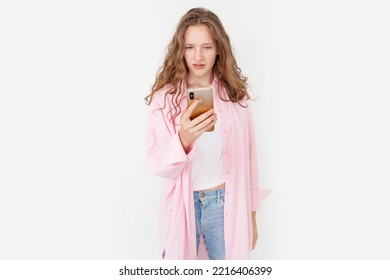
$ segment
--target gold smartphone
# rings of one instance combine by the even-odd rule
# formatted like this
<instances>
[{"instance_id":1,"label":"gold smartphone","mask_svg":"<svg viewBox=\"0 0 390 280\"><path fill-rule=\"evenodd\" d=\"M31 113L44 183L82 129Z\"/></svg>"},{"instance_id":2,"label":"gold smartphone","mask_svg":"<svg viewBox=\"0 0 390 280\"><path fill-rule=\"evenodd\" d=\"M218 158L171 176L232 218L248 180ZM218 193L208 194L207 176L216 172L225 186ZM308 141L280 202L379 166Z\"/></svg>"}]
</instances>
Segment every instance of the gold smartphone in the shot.
<instances>
[{"instance_id":1,"label":"gold smartphone","mask_svg":"<svg viewBox=\"0 0 390 280\"><path fill-rule=\"evenodd\" d=\"M201 99L201 100L194 110L191 116L190 117L191 120L208 111L213 108L213 90L210 86L206 88L193 88L187 89L187 100L188 108L196 99ZM214 126L207 130L208 131L212 131L214 130Z\"/></svg>"}]
</instances>

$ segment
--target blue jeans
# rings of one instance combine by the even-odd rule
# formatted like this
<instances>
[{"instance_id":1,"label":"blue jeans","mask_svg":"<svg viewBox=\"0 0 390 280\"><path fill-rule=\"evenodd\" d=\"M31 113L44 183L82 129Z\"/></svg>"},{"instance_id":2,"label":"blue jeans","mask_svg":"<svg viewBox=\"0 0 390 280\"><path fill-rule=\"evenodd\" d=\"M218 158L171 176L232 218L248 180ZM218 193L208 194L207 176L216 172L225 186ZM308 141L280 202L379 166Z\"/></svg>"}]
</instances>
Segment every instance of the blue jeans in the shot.
<instances>
[{"instance_id":1,"label":"blue jeans","mask_svg":"<svg viewBox=\"0 0 390 280\"><path fill-rule=\"evenodd\" d=\"M225 259L224 225L224 200L225 188L211 191L195 191L194 194L195 214L196 226L196 241L197 251L198 253L200 236L203 235L209 259L214 260Z\"/></svg>"}]
</instances>

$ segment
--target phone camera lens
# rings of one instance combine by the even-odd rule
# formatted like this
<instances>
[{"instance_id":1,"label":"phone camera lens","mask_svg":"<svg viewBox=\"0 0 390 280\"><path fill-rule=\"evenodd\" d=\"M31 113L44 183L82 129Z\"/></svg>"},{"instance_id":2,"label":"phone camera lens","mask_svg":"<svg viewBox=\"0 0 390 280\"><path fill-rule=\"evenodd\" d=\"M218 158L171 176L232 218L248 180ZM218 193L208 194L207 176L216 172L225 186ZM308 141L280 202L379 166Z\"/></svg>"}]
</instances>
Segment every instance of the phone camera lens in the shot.
<instances>
[{"instance_id":1,"label":"phone camera lens","mask_svg":"<svg viewBox=\"0 0 390 280\"><path fill-rule=\"evenodd\" d=\"M194 94L195 93L191 92L190 92L189 96L190 94L190 99L193 100L194 98Z\"/></svg>"}]
</instances>

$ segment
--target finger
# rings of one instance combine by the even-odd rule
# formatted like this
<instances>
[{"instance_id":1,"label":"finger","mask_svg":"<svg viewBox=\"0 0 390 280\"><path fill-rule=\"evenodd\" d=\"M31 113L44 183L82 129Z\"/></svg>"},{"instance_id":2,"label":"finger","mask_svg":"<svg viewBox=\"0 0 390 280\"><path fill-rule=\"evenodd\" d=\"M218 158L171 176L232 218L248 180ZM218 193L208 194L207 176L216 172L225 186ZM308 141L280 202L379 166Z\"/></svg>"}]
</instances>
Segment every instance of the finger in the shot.
<instances>
[{"instance_id":1,"label":"finger","mask_svg":"<svg viewBox=\"0 0 390 280\"><path fill-rule=\"evenodd\" d=\"M217 120L216 115L215 115L213 120L209 123L209 120L213 118L213 116L211 116L211 117L192 129L191 134L193 134L196 138L196 139L201 136L204 132L209 131L211 131L211 129L215 124Z\"/></svg>"},{"instance_id":2,"label":"finger","mask_svg":"<svg viewBox=\"0 0 390 280\"><path fill-rule=\"evenodd\" d=\"M204 132L212 132L214 129L215 125L217 121L217 119L215 119L215 120L205 127Z\"/></svg>"},{"instance_id":3,"label":"finger","mask_svg":"<svg viewBox=\"0 0 390 280\"><path fill-rule=\"evenodd\" d=\"M188 119L189 119L196 106L199 104L199 100L195 100L184 112L182 117L184 117Z\"/></svg>"},{"instance_id":4,"label":"finger","mask_svg":"<svg viewBox=\"0 0 390 280\"><path fill-rule=\"evenodd\" d=\"M214 114L214 110L212 109L209 110L195 118L195 119L192 120L193 125L195 126L202 122Z\"/></svg>"},{"instance_id":5,"label":"finger","mask_svg":"<svg viewBox=\"0 0 390 280\"><path fill-rule=\"evenodd\" d=\"M214 115L208 116L210 117L204 120L200 123L194 127L194 132L202 134L204 132L208 130L213 126L214 126L217 120L217 118L216 114L212 114Z\"/></svg>"}]
</instances>

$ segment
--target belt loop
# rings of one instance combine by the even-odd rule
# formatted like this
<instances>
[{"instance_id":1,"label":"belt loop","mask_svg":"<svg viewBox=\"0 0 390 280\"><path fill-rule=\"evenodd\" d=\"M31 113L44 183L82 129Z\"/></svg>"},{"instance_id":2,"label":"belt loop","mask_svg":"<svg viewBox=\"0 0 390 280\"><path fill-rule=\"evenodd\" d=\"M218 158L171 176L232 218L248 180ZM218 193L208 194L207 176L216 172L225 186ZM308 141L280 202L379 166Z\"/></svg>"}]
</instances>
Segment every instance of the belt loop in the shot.
<instances>
[{"instance_id":1,"label":"belt loop","mask_svg":"<svg viewBox=\"0 0 390 280\"><path fill-rule=\"evenodd\" d=\"M217 204L221 203L220 202L220 192L221 191L217 190Z\"/></svg>"}]
</instances>

